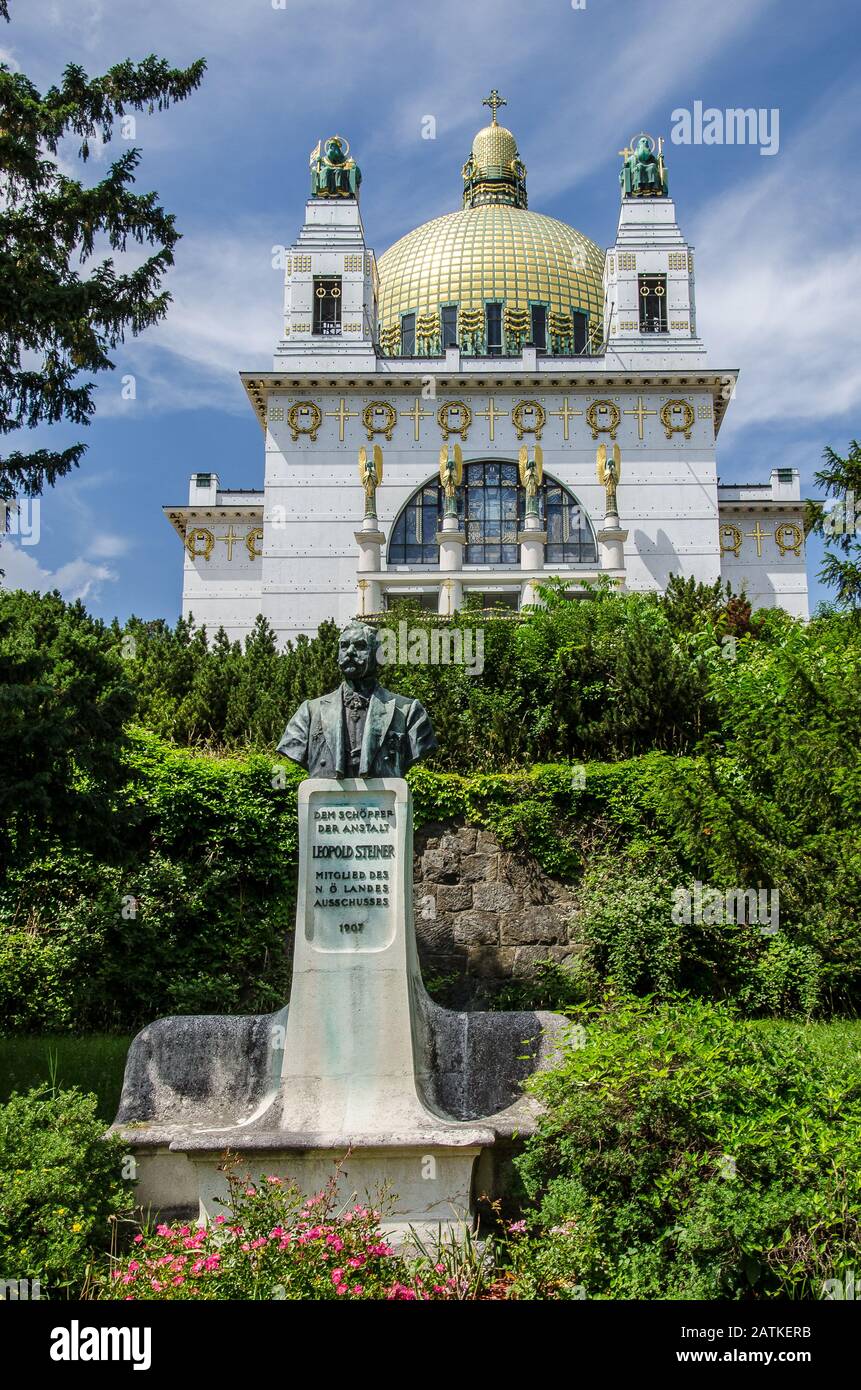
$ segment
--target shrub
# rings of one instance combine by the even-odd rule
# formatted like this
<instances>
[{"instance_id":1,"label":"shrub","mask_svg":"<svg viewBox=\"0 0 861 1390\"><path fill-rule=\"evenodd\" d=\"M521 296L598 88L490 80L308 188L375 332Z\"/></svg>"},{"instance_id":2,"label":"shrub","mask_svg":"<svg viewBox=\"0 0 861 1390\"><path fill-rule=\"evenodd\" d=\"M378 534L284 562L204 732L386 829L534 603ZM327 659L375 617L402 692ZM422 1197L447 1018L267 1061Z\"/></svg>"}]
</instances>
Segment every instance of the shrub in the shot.
<instances>
[{"instance_id":1,"label":"shrub","mask_svg":"<svg viewBox=\"0 0 861 1390\"><path fill-rule=\"evenodd\" d=\"M589 1298L670 1298L819 1297L825 1279L841 1278L856 1259L861 1228L861 1097L857 1071L845 1056L825 1057L799 1030L743 1022L726 1006L680 999L659 1003L610 994L599 1007L581 1011L586 1037L565 1051L557 1067L528 1083L548 1109L517 1164L528 1195L536 1202L535 1229L557 1242L554 1257L571 1280L583 1285Z\"/></svg>"},{"instance_id":2,"label":"shrub","mask_svg":"<svg viewBox=\"0 0 861 1390\"><path fill-rule=\"evenodd\" d=\"M42 1298L79 1297L87 1272L105 1255L111 1244L111 1218L131 1205L131 1183L122 1176L124 1146L118 1138L105 1139L103 1122L98 1118L96 1097L78 1091L47 1088L14 1095L0 1109L0 1278L38 1280Z\"/></svg>"},{"instance_id":3,"label":"shrub","mask_svg":"<svg viewBox=\"0 0 861 1390\"><path fill-rule=\"evenodd\" d=\"M207 1226L159 1224L153 1233L134 1236L132 1255L115 1260L110 1275L99 1282L102 1297L153 1301L246 1300L427 1300L456 1298L460 1290L458 1277L421 1259L408 1260L397 1252L380 1231L381 1211L354 1201L345 1204L339 1197L337 1171L320 1192L306 1199L296 1186L273 1175L255 1180L239 1174L235 1161L227 1169L229 1193L223 1204L227 1210Z\"/></svg>"}]
</instances>

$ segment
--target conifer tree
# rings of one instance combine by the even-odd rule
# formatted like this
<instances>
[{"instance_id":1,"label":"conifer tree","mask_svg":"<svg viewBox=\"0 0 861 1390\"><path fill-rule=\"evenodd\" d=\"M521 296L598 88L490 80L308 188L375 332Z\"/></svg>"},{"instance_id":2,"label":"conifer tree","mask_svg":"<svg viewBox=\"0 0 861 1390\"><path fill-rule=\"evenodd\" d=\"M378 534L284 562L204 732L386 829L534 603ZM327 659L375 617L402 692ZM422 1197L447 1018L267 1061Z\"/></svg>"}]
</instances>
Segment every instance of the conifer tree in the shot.
<instances>
[{"instance_id":1,"label":"conifer tree","mask_svg":"<svg viewBox=\"0 0 861 1390\"><path fill-rule=\"evenodd\" d=\"M130 146L111 164L105 177L90 186L62 172L58 156L64 138L77 139L79 159L85 164L95 141L109 142L115 124L132 112L160 110L186 98L200 84L206 64L201 58L182 70L153 55L140 62L122 61L102 76L89 77L78 64L67 64L59 83L43 93L22 73L0 64L0 357L0 433L4 435L62 421L87 426L93 413L95 382L86 378L114 367L109 354L129 333L136 335L165 317L171 296L160 287L180 236L173 216L160 205L156 192L132 193L141 151ZM20 495L37 496L78 464L87 446L80 441L60 449L19 447L0 460L0 500ZM134 243L150 251L137 266L119 269L111 252L122 255ZM0 15L9 20L6 0L0 0Z\"/></svg>"}]
</instances>

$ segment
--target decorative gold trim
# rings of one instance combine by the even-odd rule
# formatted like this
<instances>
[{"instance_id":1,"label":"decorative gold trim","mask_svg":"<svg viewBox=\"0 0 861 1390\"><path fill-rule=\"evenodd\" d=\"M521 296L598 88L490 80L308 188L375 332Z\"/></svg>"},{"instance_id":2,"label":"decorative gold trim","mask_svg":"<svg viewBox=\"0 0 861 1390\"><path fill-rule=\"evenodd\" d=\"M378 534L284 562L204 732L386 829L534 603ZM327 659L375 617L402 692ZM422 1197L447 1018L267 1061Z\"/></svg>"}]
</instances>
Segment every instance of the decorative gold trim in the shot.
<instances>
[{"instance_id":1,"label":"decorative gold trim","mask_svg":"<svg viewBox=\"0 0 861 1390\"><path fill-rule=\"evenodd\" d=\"M472 423L473 417L472 410L463 400L454 400L442 403L437 412L437 420L443 434L443 438L446 442L452 434L457 434L466 443L467 433ZM460 418L460 424L451 423L450 415L451 411L458 411Z\"/></svg>"},{"instance_id":2,"label":"decorative gold trim","mask_svg":"<svg viewBox=\"0 0 861 1390\"><path fill-rule=\"evenodd\" d=\"M595 400L588 407L586 413L586 421L592 432L593 440L598 438L599 433L609 432L611 440L615 441L617 430L621 421L621 414L617 405L608 400ZM609 417L607 423L601 423L599 418L603 415Z\"/></svg>"},{"instance_id":3,"label":"decorative gold trim","mask_svg":"<svg viewBox=\"0 0 861 1390\"><path fill-rule=\"evenodd\" d=\"M495 442L495 424L497 419L507 417L510 412L498 410L495 404L495 398L491 395L488 399L488 406L487 410L475 412L476 418L486 418L488 421L488 432L489 442Z\"/></svg>"},{"instance_id":4,"label":"decorative gold trim","mask_svg":"<svg viewBox=\"0 0 861 1390\"><path fill-rule=\"evenodd\" d=\"M337 411L325 412L327 418L334 418L339 420L339 442L344 442L344 433L345 423L347 419L358 417L358 412L353 412L348 410L345 398L341 396L339 402L339 407Z\"/></svg>"},{"instance_id":5,"label":"decorative gold trim","mask_svg":"<svg viewBox=\"0 0 861 1390\"><path fill-rule=\"evenodd\" d=\"M781 558L788 553L800 557L803 538L802 528L795 523L784 522L776 525L774 536ZM786 535L791 536L791 540L782 539Z\"/></svg>"},{"instance_id":6,"label":"decorative gold trim","mask_svg":"<svg viewBox=\"0 0 861 1390\"><path fill-rule=\"evenodd\" d=\"M622 414L636 416L638 423L638 437L641 442L644 438L644 421L647 416L657 415L658 411L645 408L642 395L637 395L637 408L624 410Z\"/></svg>"},{"instance_id":7,"label":"decorative gold trim","mask_svg":"<svg viewBox=\"0 0 861 1390\"><path fill-rule=\"evenodd\" d=\"M691 436L691 430L695 421L695 412L690 403L684 400L670 399L660 408L660 418L665 430L666 438L670 440L675 432L682 432L687 441ZM683 414L683 423L674 422L673 418L680 410Z\"/></svg>"},{"instance_id":8,"label":"decorative gold trim","mask_svg":"<svg viewBox=\"0 0 861 1390\"><path fill-rule=\"evenodd\" d=\"M322 413L316 403L309 401L297 401L289 409L287 413L287 421L290 429L293 443L297 441L300 434L307 434L312 442L316 441L318 431L322 422ZM302 421L302 416L310 416L310 420Z\"/></svg>"},{"instance_id":9,"label":"decorative gold trim","mask_svg":"<svg viewBox=\"0 0 861 1390\"><path fill-rule=\"evenodd\" d=\"M215 544L214 534L207 528L197 527L188 532L185 539L185 546L192 559L203 557L208 562ZM195 550L195 544L198 539L202 540L203 546L201 550Z\"/></svg>"},{"instance_id":10,"label":"decorative gold trim","mask_svg":"<svg viewBox=\"0 0 861 1390\"><path fill-rule=\"evenodd\" d=\"M522 440L525 433L531 433L535 435L536 440L541 440L542 431L546 423L546 412L544 408L537 400L523 400L514 406L511 413L512 421L518 440ZM524 416L528 413L534 415L534 423L530 424L525 421Z\"/></svg>"},{"instance_id":11,"label":"decorative gold trim","mask_svg":"<svg viewBox=\"0 0 861 1390\"><path fill-rule=\"evenodd\" d=\"M245 545L251 559L259 558L262 554L262 550L257 548L255 542L258 540L262 541L264 533L262 526L250 529L246 534L245 539Z\"/></svg>"},{"instance_id":12,"label":"decorative gold trim","mask_svg":"<svg viewBox=\"0 0 861 1390\"><path fill-rule=\"evenodd\" d=\"M375 434L383 434L389 443L392 439L393 431L397 422L397 412L389 402L374 400L362 409L362 421L367 432L367 440L372 440ZM385 419L385 424L376 424L375 417L379 414L384 415Z\"/></svg>"},{"instance_id":13,"label":"decorative gold trim","mask_svg":"<svg viewBox=\"0 0 861 1390\"><path fill-rule=\"evenodd\" d=\"M567 442L569 438L570 419L578 416L582 416L583 412L575 408L570 408L568 404L568 396L563 397L563 404L561 409L549 412L551 416L561 418L563 422L563 440Z\"/></svg>"},{"instance_id":14,"label":"decorative gold trim","mask_svg":"<svg viewBox=\"0 0 861 1390\"><path fill-rule=\"evenodd\" d=\"M414 442L420 442L420 422L425 418L432 418L434 411L426 411L421 408L421 399L417 397L414 400L413 409L408 411L400 411L401 418L409 418L413 420L414 424Z\"/></svg>"},{"instance_id":15,"label":"decorative gold trim","mask_svg":"<svg viewBox=\"0 0 861 1390\"><path fill-rule=\"evenodd\" d=\"M743 538L740 528L731 523L723 523L720 528L720 555L731 553L738 559ZM724 544L725 535L730 540L730 544Z\"/></svg>"}]
</instances>

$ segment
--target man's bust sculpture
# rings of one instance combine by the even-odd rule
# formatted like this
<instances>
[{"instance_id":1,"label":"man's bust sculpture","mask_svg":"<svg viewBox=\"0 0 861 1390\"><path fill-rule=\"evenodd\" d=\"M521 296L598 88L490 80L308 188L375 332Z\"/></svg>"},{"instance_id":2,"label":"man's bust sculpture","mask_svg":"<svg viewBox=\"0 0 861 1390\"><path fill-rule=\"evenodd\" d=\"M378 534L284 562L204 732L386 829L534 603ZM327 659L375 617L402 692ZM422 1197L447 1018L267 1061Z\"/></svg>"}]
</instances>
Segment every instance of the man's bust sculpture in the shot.
<instances>
[{"instance_id":1,"label":"man's bust sculpture","mask_svg":"<svg viewBox=\"0 0 861 1390\"><path fill-rule=\"evenodd\" d=\"M385 690L377 681L377 638L373 628L361 623L351 623L340 633L337 662L345 680L337 690L303 703L290 721L277 750L308 770L312 777L332 778L363 777L402 777L415 762L433 752L437 745L429 717L420 702Z\"/></svg>"}]
</instances>

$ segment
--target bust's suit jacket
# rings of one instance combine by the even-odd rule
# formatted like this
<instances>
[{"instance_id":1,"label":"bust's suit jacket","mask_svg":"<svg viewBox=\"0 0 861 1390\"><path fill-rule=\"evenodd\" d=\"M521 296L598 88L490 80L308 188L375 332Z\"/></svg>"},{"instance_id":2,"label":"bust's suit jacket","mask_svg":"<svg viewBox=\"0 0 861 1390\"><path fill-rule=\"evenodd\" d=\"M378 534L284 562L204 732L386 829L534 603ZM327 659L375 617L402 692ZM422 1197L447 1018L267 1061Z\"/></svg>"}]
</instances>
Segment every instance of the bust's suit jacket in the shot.
<instances>
[{"instance_id":1,"label":"bust's suit jacket","mask_svg":"<svg viewBox=\"0 0 861 1390\"><path fill-rule=\"evenodd\" d=\"M432 726L424 708L418 701L388 691L377 684L370 697L362 744L359 773L360 777L402 777L413 763L433 752L437 746ZM348 775L345 741L342 687L323 696L304 702L290 721L278 746L278 751L307 769L312 777L342 778Z\"/></svg>"}]
</instances>

